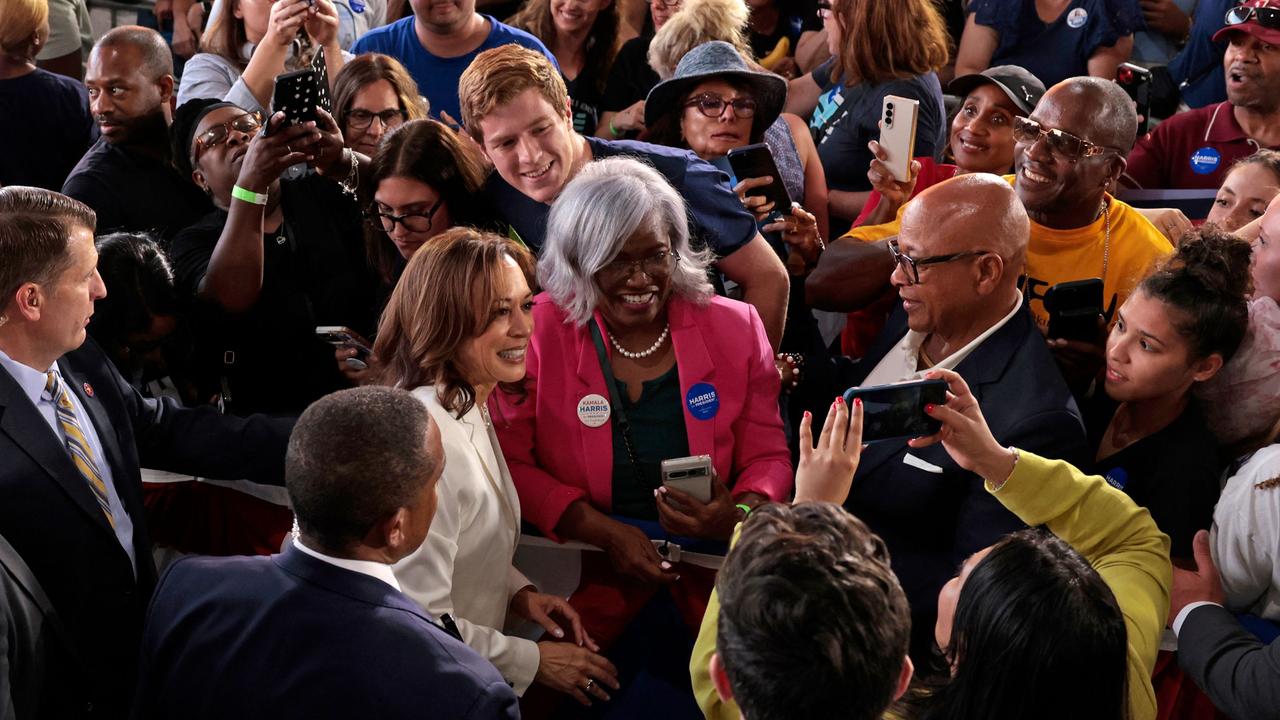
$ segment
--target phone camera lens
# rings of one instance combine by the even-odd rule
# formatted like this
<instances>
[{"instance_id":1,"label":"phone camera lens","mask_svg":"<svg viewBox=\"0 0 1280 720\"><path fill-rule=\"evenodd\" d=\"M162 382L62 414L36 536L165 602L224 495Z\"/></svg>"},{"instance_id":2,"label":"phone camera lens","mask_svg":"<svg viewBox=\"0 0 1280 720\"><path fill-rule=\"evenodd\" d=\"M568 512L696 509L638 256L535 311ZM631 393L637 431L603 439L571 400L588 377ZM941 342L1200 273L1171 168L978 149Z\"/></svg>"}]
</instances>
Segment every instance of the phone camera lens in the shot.
<instances>
[{"instance_id":1,"label":"phone camera lens","mask_svg":"<svg viewBox=\"0 0 1280 720\"><path fill-rule=\"evenodd\" d=\"M886 103L886 109L891 112L894 107L894 105L891 101L890 103Z\"/></svg>"}]
</instances>

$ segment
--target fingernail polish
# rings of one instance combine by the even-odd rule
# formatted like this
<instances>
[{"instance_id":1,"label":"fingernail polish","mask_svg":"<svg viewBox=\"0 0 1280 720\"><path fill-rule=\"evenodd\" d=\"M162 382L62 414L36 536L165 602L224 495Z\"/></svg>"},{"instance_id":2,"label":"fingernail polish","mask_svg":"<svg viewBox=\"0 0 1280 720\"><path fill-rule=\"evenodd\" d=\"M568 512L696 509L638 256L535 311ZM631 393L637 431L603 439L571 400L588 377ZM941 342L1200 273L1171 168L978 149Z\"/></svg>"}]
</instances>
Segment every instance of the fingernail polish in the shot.
<instances>
[{"instance_id":1,"label":"fingernail polish","mask_svg":"<svg viewBox=\"0 0 1280 720\"><path fill-rule=\"evenodd\" d=\"M844 401L843 397L839 396L836 399L836 404L839 405L844 405Z\"/></svg>"},{"instance_id":2,"label":"fingernail polish","mask_svg":"<svg viewBox=\"0 0 1280 720\"><path fill-rule=\"evenodd\" d=\"M935 407L931 402L930 404L926 404L925 408L925 412L928 414L932 414L935 408Z\"/></svg>"},{"instance_id":3,"label":"fingernail polish","mask_svg":"<svg viewBox=\"0 0 1280 720\"><path fill-rule=\"evenodd\" d=\"M804 418L807 419L811 419L812 415L810 411L805 411L804 414Z\"/></svg>"},{"instance_id":4,"label":"fingernail polish","mask_svg":"<svg viewBox=\"0 0 1280 720\"><path fill-rule=\"evenodd\" d=\"M862 401L860 397L854 398L854 402L855 406L859 406L859 408L862 404Z\"/></svg>"},{"instance_id":5,"label":"fingernail polish","mask_svg":"<svg viewBox=\"0 0 1280 720\"><path fill-rule=\"evenodd\" d=\"M664 570L670 570L672 566L671 565L668 561L663 561L660 563L660 567Z\"/></svg>"}]
</instances>

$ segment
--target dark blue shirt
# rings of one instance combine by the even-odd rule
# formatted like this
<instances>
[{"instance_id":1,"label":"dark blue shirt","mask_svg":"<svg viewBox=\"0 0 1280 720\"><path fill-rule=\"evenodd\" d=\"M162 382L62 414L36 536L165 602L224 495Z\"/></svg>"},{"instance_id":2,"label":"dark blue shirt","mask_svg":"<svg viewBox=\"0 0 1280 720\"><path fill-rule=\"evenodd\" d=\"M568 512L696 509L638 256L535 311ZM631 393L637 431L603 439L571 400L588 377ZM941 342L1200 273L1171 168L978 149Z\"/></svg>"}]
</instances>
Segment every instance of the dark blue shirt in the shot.
<instances>
[{"instance_id":1,"label":"dark blue shirt","mask_svg":"<svg viewBox=\"0 0 1280 720\"><path fill-rule=\"evenodd\" d=\"M462 73L480 52L511 43L515 43L544 54L559 69L556 59L537 38L527 32L505 25L491 16L482 15L490 24L491 30L484 42L472 52L454 58L441 58L430 53L422 44L415 31L413 15L388 25L371 30L353 44L352 52L357 55L372 52L387 54L399 60L414 78L422 95L428 99L432 116L439 117L442 110L461 122L457 83Z\"/></svg>"},{"instance_id":2,"label":"dark blue shirt","mask_svg":"<svg viewBox=\"0 0 1280 720\"><path fill-rule=\"evenodd\" d=\"M726 175L689 151L633 141L610 141L587 136L594 159L618 156L634 157L651 165L665 177L684 200L689 217L690 239L693 244L703 243L720 257L727 256L752 240L757 232L754 217L743 208L738 198L729 187ZM531 250L538 254L543 246L550 205L531 199L511 186L495 171L487 181L485 191L491 203Z\"/></svg>"},{"instance_id":3,"label":"dark blue shirt","mask_svg":"<svg viewBox=\"0 0 1280 720\"><path fill-rule=\"evenodd\" d=\"M1146 27L1138 0L1075 0L1051 23L1040 20L1033 0L972 0L968 8L977 24L993 28L999 35L998 46L990 62L991 66L1011 64L1021 66L1036 75L1047 88L1069 77L1088 75L1087 62L1100 46L1113 46L1122 37Z\"/></svg>"},{"instance_id":4,"label":"dark blue shirt","mask_svg":"<svg viewBox=\"0 0 1280 720\"><path fill-rule=\"evenodd\" d=\"M87 92L80 83L68 77L37 69L26 75L0 81L0 137L5 138L4 148L0 155L0 185L28 185L56 191L60 190L68 174L98 137L98 129L90 114Z\"/></svg>"}]
</instances>

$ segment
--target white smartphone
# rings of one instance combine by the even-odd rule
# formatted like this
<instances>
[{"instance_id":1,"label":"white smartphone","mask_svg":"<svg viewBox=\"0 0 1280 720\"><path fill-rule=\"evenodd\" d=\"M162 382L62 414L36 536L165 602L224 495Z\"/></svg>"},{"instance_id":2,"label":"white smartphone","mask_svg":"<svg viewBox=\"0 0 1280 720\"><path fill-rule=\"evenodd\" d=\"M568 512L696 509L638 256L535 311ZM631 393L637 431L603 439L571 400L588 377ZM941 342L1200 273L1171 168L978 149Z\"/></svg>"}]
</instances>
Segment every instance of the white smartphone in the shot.
<instances>
[{"instance_id":1,"label":"white smartphone","mask_svg":"<svg viewBox=\"0 0 1280 720\"><path fill-rule=\"evenodd\" d=\"M662 460L661 465L661 478L664 486L677 489L687 493L704 503L709 502L712 496L712 461L709 454Z\"/></svg>"},{"instance_id":2,"label":"white smartphone","mask_svg":"<svg viewBox=\"0 0 1280 720\"><path fill-rule=\"evenodd\" d=\"M889 158L884 162L897 181L906 182L909 178L910 164L914 154L919 104L917 100L891 95L886 95L883 102L879 143Z\"/></svg>"}]
</instances>

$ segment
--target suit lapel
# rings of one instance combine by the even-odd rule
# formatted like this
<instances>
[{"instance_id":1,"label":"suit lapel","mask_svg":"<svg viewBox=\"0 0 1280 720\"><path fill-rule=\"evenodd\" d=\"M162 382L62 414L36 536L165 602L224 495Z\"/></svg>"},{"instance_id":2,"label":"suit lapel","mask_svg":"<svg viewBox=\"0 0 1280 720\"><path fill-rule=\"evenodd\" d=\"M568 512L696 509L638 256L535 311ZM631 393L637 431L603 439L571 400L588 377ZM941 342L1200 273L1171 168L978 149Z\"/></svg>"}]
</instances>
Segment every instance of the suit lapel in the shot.
<instances>
[{"instance_id":1,"label":"suit lapel","mask_svg":"<svg viewBox=\"0 0 1280 720\"><path fill-rule=\"evenodd\" d=\"M576 340L578 355L576 369L579 381L578 390L562 400L573 408L578 433L580 457L586 474L588 491L593 503L599 507L612 508L612 482L613 450L612 421L595 428L586 426L577 414L577 407L581 399L589 394L599 394L610 403L612 413L616 413L616 409L612 409L613 402L588 326L578 330L571 330L571 343ZM605 323L597 310L590 321L596 323L604 337ZM606 344L606 356L611 348Z\"/></svg>"},{"instance_id":2,"label":"suit lapel","mask_svg":"<svg viewBox=\"0 0 1280 720\"><path fill-rule=\"evenodd\" d=\"M12 441L19 448L46 472L49 476L91 520L114 538L114 534L84 477L71 460L68 450L21 388L5 369L0 369L0 428Z\"/></svg>"},{"instance_id":3,"label":"suit lapel","mask_svg":"<svg viewBox=\"0 0 1280 720\"><path fill-rule=\"evenodd\" d=\"M669 313L673 346L676 356L681 392L682 411L684 415L690 455L714 455L716 426L719 419L718 412L705 420L694 417L689 411L687 400L691 387L699 383L713 385L715 367L705 343L703 333L698 330L696 320L687 303L674 295L669 301ZM720 468L721 472L728 473L732 468ZM727 474L722 480L728 482Z\"/></svg>"}]
</instances>

